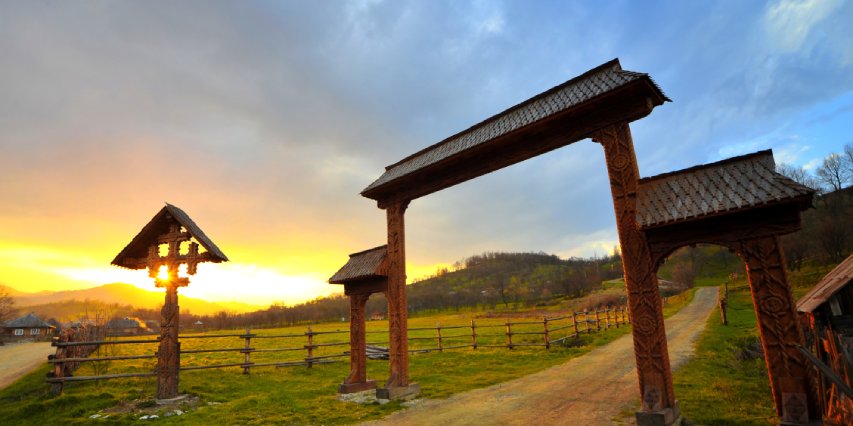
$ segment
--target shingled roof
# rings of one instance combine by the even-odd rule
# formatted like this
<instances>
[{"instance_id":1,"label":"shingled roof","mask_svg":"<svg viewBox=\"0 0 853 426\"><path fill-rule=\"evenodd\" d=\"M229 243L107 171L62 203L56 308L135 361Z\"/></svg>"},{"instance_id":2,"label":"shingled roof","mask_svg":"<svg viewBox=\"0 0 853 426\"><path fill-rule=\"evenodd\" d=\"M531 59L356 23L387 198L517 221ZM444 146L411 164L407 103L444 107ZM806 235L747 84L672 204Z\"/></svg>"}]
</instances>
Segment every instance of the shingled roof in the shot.
<instances>
[{"instance_id":1,"label":"shingled roof","mask_svg":"<svg viewBox=\"0 0 853 426\"><path fill-rule=\"evenodd\" d=\"M812 312L817 308L828 300L836 293L849 284L853 283L853 255L851 255L824 277L808 292L797 302L797 310L800 312Z\"/></svg>"},{"instance_id":2,"label":"shingled roof","mask_svg":"<svg viewBox=\"0 0 853 426\"><path fill-rule=\"evenodd\" d=\"M22 317L8 321L4 325L4 327L11 328L56 328L38 317L34 313L30 313Z\"/></svg>"},{"instance_id":3,"label":"shingled roof","mask_svg":"<svg viewBox=\"0 0 853 426\"><path fill-rule=\"evenodd\" d=\"M387 256L387 245L377 247L356 253L350 254L349 259L346 264L329 279L329 284L343 284L363 279L386 276L385 267L385 260Z\"/></svg>"},{"instance_id":4,"label":"shingled roof","mask_svg":"<svg viewBox=\"0 0 853 426\"><path fill-rule=\"evenodd\" d=\"M361 192L369 199L371 191L402 177L448 159L490 141L541 121L550 117L575 108L609 92L633 82L640 81L648 83L656 96L658 104L669 100L662 91L647 74L622 70L618 59L614 59L568 81L487 119L469 128L387 167L385 173Z\"/></svg>"},{"instance_id":5,"label":"shingled roof","mask_svg":"<svg viewBox=\"0 0 853 426\"><path fill-rule=\"evenodd\" d=\"M639 226L643 229L743 210L759 206L766 206L786 202L799 202L803 209L810 205L815 190L799 184L775 171L775 164L771 149L643 179L639 182L636 219Z\"/></svg>"},{"instance_id":6,"label":"shingled roof","mask_svg":"<svg viewBox=\"0 0 853 426\"><path fill-rule=\"evenodd\" d=\"M145 269L145 265L136 260L147 258L149 246L157 244L157 237L168 232L170 225L176 223L181 226L207 251L210 261L217 263L229 260L226 256L184 211L168 202L116 257L111 264L131 269Z\"/></svg>"}]
</instances>

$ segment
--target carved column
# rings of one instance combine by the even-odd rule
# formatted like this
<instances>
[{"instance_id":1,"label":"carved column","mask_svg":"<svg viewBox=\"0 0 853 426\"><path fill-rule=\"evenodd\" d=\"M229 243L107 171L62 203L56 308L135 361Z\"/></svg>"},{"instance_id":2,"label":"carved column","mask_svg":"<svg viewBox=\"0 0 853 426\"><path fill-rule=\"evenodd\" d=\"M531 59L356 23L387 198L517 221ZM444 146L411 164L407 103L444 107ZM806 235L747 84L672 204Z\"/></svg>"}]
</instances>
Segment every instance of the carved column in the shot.
<instances>
[{"instance_id":1,"label":"carved column","mask_svg":"<svg viewBox=\"0 0 853 426\"><path fill-rule=\"evenodd\" d=\"M797 320L796 304L787 280L784 256L777 236L769 236L742 241L738 250L746 265L771 387L777 411L783 422L794 424L805 424L811 419L817 419L819 415L816 401L811 391L809 369L808 363L797 349L797 345L805 345L800 324Z\"/></svg>"},{"instance_id":2,"label":"carved column","mask_svg":"<svg viewBox=\"0 0 853 426\"><path fill-rule=\"evenodd\" d=\"M349 376L346 379L339 387L339 393L351 393L375 388L375 381L368 381L366 370L366 338L365 307L370 294L352 294L350 298L350 354L351 368Z\"/></svg>"},{"instance_id":3,"label":"carved column","mask_svg":"<svg viewBox=\"0 0 853 426\"><path fill-rule=\"evenodd\" d=\"M418 387L414 383L410 386L408 374L407 308L405 258L405 238L404 215L409 201L391 203L386 207L388 234L387 262L388 268L388 280L386 296L388 304L389 330L389 353L390 375L384 389L377 389L377 397L391 399L407 396L418 392Z\"/></svg>"},{"instance_id":4,"label":"carved column","mask_svg":"<svg viewBox=\"0 0 853 426\"><path fill-rule=\"evenodd\" d=\"M637 413L638 424L671 424L677 420L679 415L674 395L662 309L654 263L645 237L636 224L636 202L639 173L629 126L626 122L602 128L593 135L593 139L604 147L622 253L623 266L633 327L632 331L642 405L641 412Z\"/></svg>"},{"instance_id":5,"label":"carved column","mask_svg":"<svg viewBox=\"0 0 853 426\"><path fill-rule=\"evenodd\" d=\"M180 364L180 344L178 340L179 318L179 311L177 290L178 284L170 280L166 286L165 302L161 312L161 330L158 355L158 366L157 370L158 382L157 399L169 399L178 397L178 376Z\"/></svg>"}]
</instances>

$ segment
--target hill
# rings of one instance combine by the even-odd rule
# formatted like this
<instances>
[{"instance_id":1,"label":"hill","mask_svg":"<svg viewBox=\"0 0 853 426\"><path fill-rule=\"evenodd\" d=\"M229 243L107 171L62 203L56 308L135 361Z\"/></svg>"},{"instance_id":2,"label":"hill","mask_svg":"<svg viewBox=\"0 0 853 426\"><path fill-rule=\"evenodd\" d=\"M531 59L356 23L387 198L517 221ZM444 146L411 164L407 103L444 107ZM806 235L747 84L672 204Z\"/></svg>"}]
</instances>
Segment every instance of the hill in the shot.
<instances>
[{"instance_id":1,"label":"hill","mask_svg":"<svg viewBox=\"0 0 853 426\"><path fill-rule=\"evenodd\" d=\"M557 256L543 253L502 253L491 252L470 257L455 263L453 269L440 269L436 275L407 285L407 299L412 314L466 307L478 307L487 309L520 307L556 303L566 298L574 298L602 288L602 281L622 276L621 257L617 254L603 258L582 259L578 258L562 259ZM335 321L342 320L349 315L349 300L341 293L292 306L274 305L265 310L237 315L203 317L187 316L187 321L199 320L216 328L277 326L297 324L303 322ZM366 314L384 316L387 312L387 302L382 293L371 296L366 305Z\"/></svg>"},{"instance_id":2,"label":"hill","mask_svg":"<svg viewBox=\"0 0 853 426\"><path fill-rule=\"evenodd\" d=\"M27 293L9 288L17 308L21 311L30 311L44 314L48 317L65 318L70 317L74 318L80 313L93 310L97 307L116 305L123 308L129 306L133 308L156 309L163 305L164 296L162 292L148 291L129 284L119 283L114 283L86 289L51 292ZM211 315L223 311L247 312L262 309L262 307L235 302L217 303L183 296L179 299L182 311L205 315Z\"/></svg>"},{"instance_id":3,"label":"hill","mask_svg":"<svg viewBox=\"0 0 853 426\"><path fill-rule=\"evenodd\" d=\"M582 259L578 258L562 259L555 255L543 253L512 253L490 252L470 257L456 263L453 271L441 270L434 276L412 284L408 290L410 304L415 310L465 306L486 305L494 307L499 304L507 306L511 303L535 304L559 296L573 298L581 296L600 287L602 281L622 276L621 257L617 254L603 258Z\"/></svg>"}]
</instances>

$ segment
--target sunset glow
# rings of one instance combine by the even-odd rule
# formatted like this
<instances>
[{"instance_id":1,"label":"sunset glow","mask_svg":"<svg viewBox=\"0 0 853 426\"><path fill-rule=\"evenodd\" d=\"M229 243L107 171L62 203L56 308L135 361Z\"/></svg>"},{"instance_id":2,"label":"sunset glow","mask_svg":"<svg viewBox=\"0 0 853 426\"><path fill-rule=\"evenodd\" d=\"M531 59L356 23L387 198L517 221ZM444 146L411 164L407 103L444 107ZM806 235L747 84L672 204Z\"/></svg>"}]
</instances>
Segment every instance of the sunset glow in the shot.
<instances>
[{"instance_id":1,"label":"sunset glow","mask_svg":"<svg viewBox=\"0 0 853 426\"><path fill-rule=\"evenodd\" d=\"M384 167L617 56L626 69L649 73L672 100L631 127L642 177L772 148L777 161L813 169L825 156L848 143L853 113L853 36L848 24L853 2L704 3L685 8L662 4L603 7L571 2L544 2L533 7L523 2L368 2L314 7L302 2L240 3L239 14L233 5L218 2L202 8L165 4L154 13L145 2L67 3L12 2L0 14L0 198L0 283L25 292L80 289L118 281L155 291L148 273L110 266L111 261L167 201L185 210L230 259L230 263L202 264L181 293L213 301L239 301L261 305L301 302L342 290L326 282L354 253L386 243L386 213L359 193L383 172ZM417 280L466 257L488 251L545 252L565 257L609 254L618 241L602 146L585 140L413 201L405 214L408 281ZM636 26L638 16L648 15L669 24Z\"/></svg>"}]
</instances>

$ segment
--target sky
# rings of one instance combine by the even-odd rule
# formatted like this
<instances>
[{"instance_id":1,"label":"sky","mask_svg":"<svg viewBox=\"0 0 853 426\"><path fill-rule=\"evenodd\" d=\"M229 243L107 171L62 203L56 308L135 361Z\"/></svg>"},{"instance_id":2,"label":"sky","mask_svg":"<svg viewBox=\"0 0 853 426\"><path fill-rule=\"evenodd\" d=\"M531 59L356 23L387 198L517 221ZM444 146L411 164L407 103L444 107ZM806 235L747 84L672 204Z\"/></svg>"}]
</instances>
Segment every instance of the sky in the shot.
<instances>
[{"instance_id":1,"label":"sky","mask_svg":"<svg viewBox=\"0 0 853 426\"><path fill-rule=\"evenodd\" d=\"M146 274L110 266L110 261L168 201L184 209L230 259L228 263L202 265L183 294L219 301L234 300L263 305L274 302L295 303L342 290L325 282L355 252L386 243L385 214L359 193L390 164L617 56L626 70L649 73L672 100L631 125L641 176L649 176L765 149L773 149L776 160L813 170L825 156L853 140L853 1L836 0L607 2L382 0L242 2L194 1L0 1L0 283L22 291L80 289L120 280L154 290ZM487 251L543 251L564 257L606 255L618 242L602 147L586 140L412 202L406 214L407 271L411 282L465 257Z\"/></svg>"}]
</instances>

